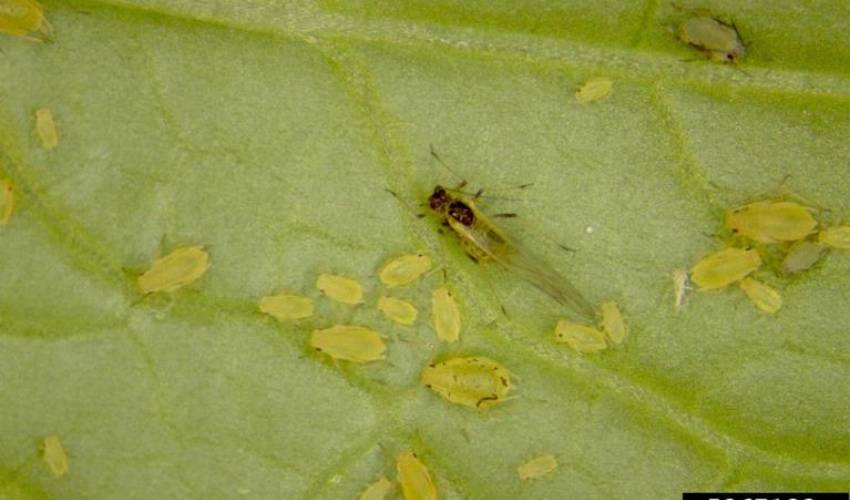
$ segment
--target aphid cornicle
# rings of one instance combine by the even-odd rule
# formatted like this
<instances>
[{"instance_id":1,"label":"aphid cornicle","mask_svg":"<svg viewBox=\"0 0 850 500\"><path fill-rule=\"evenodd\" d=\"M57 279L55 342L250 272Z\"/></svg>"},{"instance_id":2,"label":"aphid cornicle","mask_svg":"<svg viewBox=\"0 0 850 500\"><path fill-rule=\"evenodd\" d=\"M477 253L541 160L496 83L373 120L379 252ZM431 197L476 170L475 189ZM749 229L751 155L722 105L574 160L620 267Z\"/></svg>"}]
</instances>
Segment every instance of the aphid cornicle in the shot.
<instances>
[{"instance_id":1,"label":"aphid cornicle","mask_svg":"<svg viewBox=\"0 0 850 500\"><path fill-rule=\"evenodd\" d=\"M568 307L586 319L592 319L595 315L594 308L568 280L542 262L510 238L476 207L472 199L456 195L438 184L428 199L428 206L437 213L458 238L463 249L475 262L489 260L495 261L545 293L562 305Z\"/></svg>"},{"instance_id":2,"label":"aphid cornicle","mask_svg":"<svg viewBox=\"0 0 850 500\"><path fill-rule=\"evenodd\" d=\"M681 41L701 51L710 60L723 63L736 63L746 54L746 47L741 38L736 27L709 16L699 16L689 19L681 24L677 35Z\"/></svg>"}]
</instances>

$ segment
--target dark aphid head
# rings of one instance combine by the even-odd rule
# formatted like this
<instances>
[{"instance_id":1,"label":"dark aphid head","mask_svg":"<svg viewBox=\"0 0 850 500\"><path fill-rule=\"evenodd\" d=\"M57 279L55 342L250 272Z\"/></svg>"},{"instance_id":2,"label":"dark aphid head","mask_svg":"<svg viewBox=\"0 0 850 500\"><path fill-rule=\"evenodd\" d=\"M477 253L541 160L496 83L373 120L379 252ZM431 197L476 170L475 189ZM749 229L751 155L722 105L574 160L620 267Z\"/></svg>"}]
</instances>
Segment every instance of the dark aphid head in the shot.
<instances>
[{"instance_id":1,"label":"dark aphid head","mask_svg":"<svg viewBox=\"0 0 850 500\"><path fill-rule=\"evenodd\" d=\"M465 226L471 226L475 221L475 215L472 209L465 203L461 201L455 200L450 203L448 209L448 215L455 220Z\"/></svg>"},{"instance_id":2,"label":"dark aphid head","mask_svg":"<svg viewBox=\"0 0 850 500\"><path fill-rule=\"evenodd\" d=\"M437 185L434 189L428 200L429 206L432 210L442 212L445 208L452 200L451 196L448 193L441 185Z\"/></svg>"}]
</instances>

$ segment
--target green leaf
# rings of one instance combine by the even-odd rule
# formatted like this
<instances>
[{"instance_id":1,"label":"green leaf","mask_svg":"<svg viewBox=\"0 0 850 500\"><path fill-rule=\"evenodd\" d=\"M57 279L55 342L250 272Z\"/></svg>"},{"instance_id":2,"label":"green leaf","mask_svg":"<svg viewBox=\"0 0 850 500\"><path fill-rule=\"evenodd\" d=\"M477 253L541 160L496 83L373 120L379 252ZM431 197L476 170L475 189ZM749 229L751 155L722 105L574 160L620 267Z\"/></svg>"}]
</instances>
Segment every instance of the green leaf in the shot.
<instances>
[{"instance_id":1,"label":"green leaf","mask_svg":"<svg viewBox=\"0 0 850 500\"><path fill-rule=\"evenodd\" d=\"M650 1L470 1L81 0L44 2L52 39L39 43L3 35L0 47L0 177L13 180L19 205L0 235L0 498L353 498L382 473L395 479L394 457L402 449L415 448L446 498L676 498L682 490L847 490L850 476L850 253L830 252L815 268L794 278L769 278L786 304L776 316L762 316L737 289L690 294L686 309L675 315L669 273L722 246L717 238L725 209L788 189L816 206L822 224L850 221L850 35L847 2L730 2L719 0L681 6ZM414 217L434 185L459 181L429 155L430 144L473 191L484 187L483 210L518 213L504 228L566 276L595 304L615 299L631 328L623 347L585 356L554 343L553 324L570 313L499 266L472 263L436 220ZM419 371L432 359L479 354L500 361L517 376L515 398L486 412L453 405L418 384ZM671 33L694 6L736 23L750 50L738 69L705 61ZM389 324L374 308L383 289L376 271L392 255L422 250L431 254L439 270L396 293L418 305L421 319L411 328ZM134 280L158 256L190 243L207 247L213 266L199 282L172 295L141 297ZM387 360L363 365L331 362L308 348L309 331L339 323L361 324L381 331L388 346ZM439 344L429 325L430 291L446 282L459 300L465 326L458 345ZM281 290L314 297L318 310L312 319L283 324L258 313L259 297ZM328 302L313 286L322 271L354 277L364 285L366 302L356 308ZM69 455L69 474L55 479L38 456L38 444L45 435L59 434ZM561 467L539 480L521 484L515 467L541 453L554 453ZM61 143L48 153L32 134L35 109L52 109ZM610 78L615 88L607 100L579 106L572 94L593 77Z\"/></svg>"}]
</instances>

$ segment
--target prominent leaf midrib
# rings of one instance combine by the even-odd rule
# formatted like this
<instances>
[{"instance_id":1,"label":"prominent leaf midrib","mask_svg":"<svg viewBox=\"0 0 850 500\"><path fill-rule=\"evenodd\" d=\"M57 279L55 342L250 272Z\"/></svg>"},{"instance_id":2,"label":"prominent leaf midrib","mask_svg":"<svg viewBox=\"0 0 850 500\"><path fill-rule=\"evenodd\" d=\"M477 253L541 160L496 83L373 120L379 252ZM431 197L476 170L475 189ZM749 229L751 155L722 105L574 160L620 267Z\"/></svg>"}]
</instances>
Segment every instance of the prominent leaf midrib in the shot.
<instances>
[{"instance_id":1,"label":"prominent leaf midrib","mask_svg":"<svg viewBox=\"0 0 850 500\"><path fill-rule=\"evenodd\" d=\"M289 16L285 24L260 25L237 19L225 19L192 15L177 9L166 10L108 0L90 0L96 4L168 18L174 21L220 27L257 35L311 42L322 39L364 43L437 47L469 56L520 61L535 65L580 69L593 73L602 72L611 77L647 82L653 82L662 79L684 85L705 88L743 88L770 93L801 94L822 99L850 99L850 76L842 72L802 71L756 66L744 63L745 73L728 66L710 63L687 64L681 55L633 48L612 48L585 41L521 34L476 30L466 27L454 27L398 20L375 20L312 11L301 16L310 20L305 21L297 16Z\"/></svg>"}]
</instances>

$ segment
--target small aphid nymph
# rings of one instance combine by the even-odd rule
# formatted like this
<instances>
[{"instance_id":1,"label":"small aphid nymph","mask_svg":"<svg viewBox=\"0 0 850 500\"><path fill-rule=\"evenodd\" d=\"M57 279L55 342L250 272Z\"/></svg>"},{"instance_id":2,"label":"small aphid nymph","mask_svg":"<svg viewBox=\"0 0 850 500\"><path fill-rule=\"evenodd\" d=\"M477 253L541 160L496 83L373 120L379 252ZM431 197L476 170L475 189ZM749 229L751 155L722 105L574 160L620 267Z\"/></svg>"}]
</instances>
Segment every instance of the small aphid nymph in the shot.
<instances>
[{"instance_id":1,"label":"small aphid nymph","mask_svg":"<svg viewBox=\"0 0 850 500\"><path fill-rule=\"evenodd\" d=\"M674 309L677 313L684 307L686 299L687 291L690 289L689 284L689 275L687 269L674 269L671 273L671 277L673 282L674 294Z\"/></svg>"},{"instance_id":2,"label":"small aphid nymph","mask_svg":"<svg viewBox=\"0 0 850 500\"><path fill-rule=\"evenodd\" d=\"M589 80L576 91L575 94L576 101L581 104L586 104L608 98L611 94L614 82L606 78L595 78L590 80Z\"/></svg>"},{"instance_id":3,"label":"small aphid nymph","mask_svg":"<svg viewBox=\"0 0 850 500\"><path fill-rule=\"evenodd\" d=\"M259 305L260 311L273 317L280 321L287 321L301 319L312 316L314 309L313 301L309 298L298 295L290 294L279 294L277 295L265 296L260 301Z\"/></svg>"},{"instance_id":4,"label":"small aphid nymph","mask_svg":"<svg viewBox=\"0 0 850 500\"><path fill-rule=\"evenodd\" d=\"M67 453L60 439L57 435L53 434L48 436L43 439L40 449L42 459L54 477L60 477L66 474L69 470L69 466Z\"/></svg>"},{"instance_id":5,"label":"small aphid nymph","mask_svg":"<svg viewBox=\"0 0 850 500\"><path fill-rule=\"evenodd\" d=\"M360 326L346 325L336 325L326 329L313 330L309 344L316 350L322 352L337 360L345 360L360 363L365 363L384 359L386 347L379 334L374 330Z\"/></svg>"},{"instance_id":6,"label":"small aphid nymph","mask_svg":"<svg viewBox=\"0 0 850 500\"><path fill-rule=\"evenodd\" d=\"M386 318L396 323L407 326L414 324L418 316L418 312L415 306L408 302L394 297L383 296L378 300L377 307L379 311L381 311Z\"/></svg>"},{"instance_id":7,"label":"small aphid nymph","mask_svg":"<svg viewBox=\"0 0 850 500\"><path fill-rule=\"evenodd\" d=\"M335 301L351 305L359 304L362 301L363 291L360 283L353 279L341 276L322 273L318 278L316 284L317 288L328 297Z\"/></svg>"},{"instance_id":8,"label":"small aphid nymph","mask_svg":"<svg viewBox=\"0 0 850 500\"><path fill-rule=\"evenodd\" d=\"M56 147L59 142L59 137L54 118L51 111L47 108L41 108L36 111L35 133L39 138L44 149L50 150Z\"/></svg>"},{"instance_id":9,"label":"small aphid nymph","mask_svg":"<svg viewBox=\"0 0 850 500\"><path fill-rule=\"evenodd\" d=\"M600 308L602 315L601 327L612 344L618 345L623 343L627 334L627 328L621 312L618 306L615 302L607 302L602 304Z\"/></svg>"},{"instance_id":10,"label":"small aphid nymph","mask_svg":"<svg viewBox=\"0 0 850 500\"><path fill-rule=\"evenodd\" d=\"M850 250L850 226L834 226L820 231L818 238L820 243L837 249Z\"/></svg>"},{"instance_id":11,"label":"small aphid nymph","mask_svg":"<svg viewBox=\"0 0 850 500\"><path fill-rule=\"evenodd\" d=\"M781 267L782 272L786 274L796 274L810 269L820 258L824 251L824 247L820 244L816 242L805 240L801 240L791 246L782 262Z\"/></svg>"},{"instance_id":12,"label":"small aphid nymph","mask_svg":"<svg viewBox=\"0 0 850 500\"><path fill-rule=\"evenodd\" d=\"M500 364L488 358L482 357L460 357L428 365L421 373L420 381L426 387L438 393L445 399L453 403L473 408L485 409L498 404L506 400L508 391L512 388L510 372Z\"/></svg>"},{"instance_id":13,"label":"small aphid nymph","mask_svg":"<svg viewBox=\"0 0 850 500\"><path fill-rule=\"evenodd\" d=\"M729 211L726 215L725 226L735 235L742 236L761 243L774 243L786 241L794 241L802 239L814 231L817 224L809 208L794 202L780 202L760 201Z\"/></svg>"},{"instance_id":14,"label":"small aphid nymph","mask_svg":"<svg viewBox=\"0 0 850 500\"><path fill-rule=\"evenodd\" d=\"M422 254L409 254L396 257L385 264L379 273L380 280L386 285L390 287L401 286L409 284L417 279L431 268L431 260L429 256Z\"/></svg>"},{"instance_id":15,"label":"small aphid nymph","mask_svg":"<svg viewBox=\"0 0 850 500\"><path fill-rule=\"evenodd\" d=\"M2 0L0 3L0 33L4 33L22 37L37 41L41 40L28 37L30 33L38 31L47 36L50 31L50 27L44 16L43 9L37 0Z\"/></svg>"},{"instance_id":16,"label":"small aphid nymph","mask_svg":"<svg viewBox=\"0 0 850 500\"><path fill-rule=\"evenodd\" d=\"M701 16L689 19L681 25L677 35L681 41L699 50L709 59L716 62L735 64L746 54L746 47L734 25L727 24L712 17Z\"/></svg>"},{"instance_id":17,"label":"small aphid nymph","mask_svg":"<svg viewBox=\"0 0 850 500\"><path fill-rule=\"evenodd\" d=\"M435 331L439 339L446 342L454 342L458 340L462 327L460 312L458 305L450 291L445 286L435 289L432 295L432 320Z\"/></svg>"},{"instance_id":18,"label":"small aphid nymph","mask_svg":"<svg viewBox=\"0 0 850 500\"><path fill-rule=\"evenodd\" d=\"M554 455L550 454L543 454L545 455L538 456L519 466L518 465L517 472L520 480L527 481L541 477L555 470L558 466L558 462Z\"/></svg>"},{"instance_id":19,"label":"small aphid nymph","mask_svg":"<svg viewBox=\"0 0 850 500\"><path fill-rule=\"evenodd\" d=\"M208 253L201 246L180 247L168 255L156 259L148 271L138 277L137 281L139 287L144 294L160 292L173 292L198 280L204 275L210 266Z\"/></svg>"},{"instance_id":20,"label":"small aphid nymph","mask_svg":"<svg viewBox=\"0 0 850 500\"><path fill-rule=\"evenodd\" d=\"M716 289L725 287L742 279L759 268L761 264L761 259L757 251L753 249L727 248L708 255L694 265L691 271L691 277L694 282L703 289Z\"/></svg>"},{"instance_id":21,"label":"small aphid nymph","mask_svg":"<svg viewBox=\"0 0 850 500\"><path fill-rule=\"evenodd\" d=\"M426 466L417 456L412 450L405 450L398 455L396 461L397 475L402 491L405 500L437 500L438 496L436 487Z\"/></svg>"},{"instance_id":22,"label":"small aphid nymph","mask_svg":"<svg viewBox=\"0 0 850 500\"><path fill-rule=\"evenodd\" d=\"M574 350L581 353L592 353L604 350L608 347L605 333L591 327L566 320L561 320L556 324L555 333L555 341L568 344Z\"/></svg>"},{"instance_id":23,"label":"small aphid nymph","mask_svg":"<svg viewBox=\"0 0 850 500\"><path fill-rule=\"evenodd\" d=\"M389 481L383 474L382 476L372 483L362 492L358 498L358 500L384 500L394 488L393 483Z\"/></svg>"},{"instance_id":24,"label":"small aphid nymph","mask_svg":"<svg viewBox=\"0 0 850 500\"><path fill-rule=\"evenodd\" d=\"M755 306L761 311L768 314L776 313L782 307L782 298L778 291L763 283L752 278L745 278L739 285L741 289Z\"/></svg>"},{"instance_id":25,"label":"small aphid nymph","mask_svg":"<svg viewBox=\"0 0 850 500\"><path fill-rule=\"evenodd\" d=\"M5 225L8 223L13 213L15 206L15 196L13 184L10 180L4 179L0 179L0 226Z\"/></svg>"}]
</instances>

